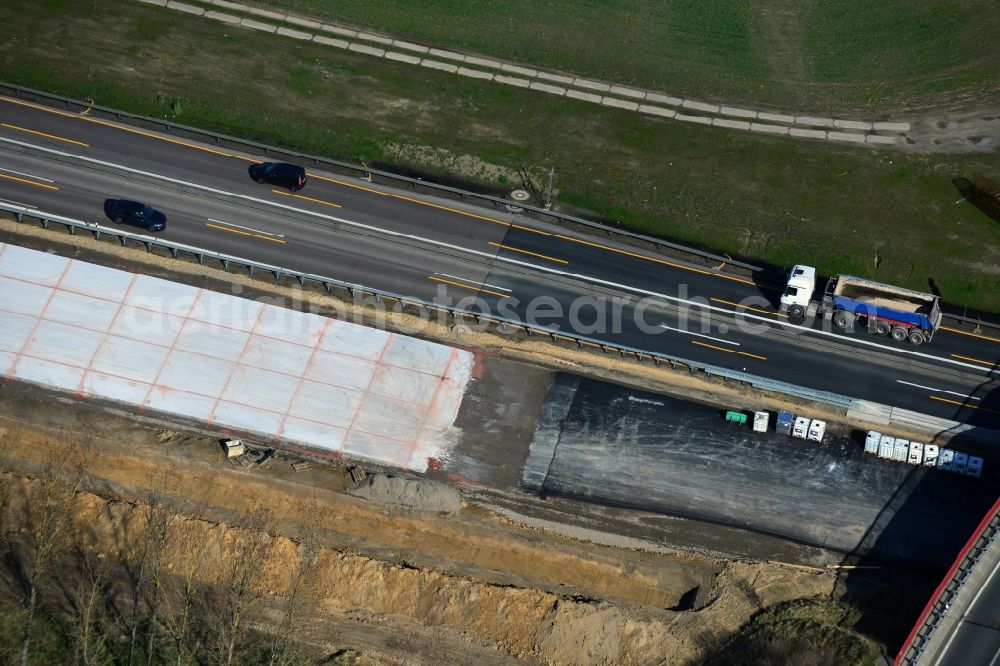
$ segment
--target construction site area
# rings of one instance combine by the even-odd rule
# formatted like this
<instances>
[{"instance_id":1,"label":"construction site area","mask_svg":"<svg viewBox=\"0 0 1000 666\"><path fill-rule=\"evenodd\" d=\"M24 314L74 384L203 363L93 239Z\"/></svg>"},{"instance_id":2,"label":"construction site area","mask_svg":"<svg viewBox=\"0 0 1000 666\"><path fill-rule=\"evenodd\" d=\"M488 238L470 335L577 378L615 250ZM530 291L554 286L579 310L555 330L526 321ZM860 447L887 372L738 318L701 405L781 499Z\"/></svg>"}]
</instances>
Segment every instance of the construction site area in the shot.
<instances>
[{"instance_id":1,"label":"construction site area","mask_svg":"<svg viewBox=\"0 0 1000 666\"><path fill-rule=\"evenodd\" d=\"M5 531L13 556L2 574L9 598L34 588L44 622L66 627L64 642L45 646L55 660L80 649L107 656L129 651L184 660L204 649L239 662L239 655L267 651L287 661L328 657L336 663L545 663L550 664L753 663L807 653L818 663L862 663L893 650L936 582L941 562L957 549L981 508L991 503L995 466L980 480L865 457L857 431L838 423L836 413L680 373L530 339L520 341L443 325L424 344L447 345L470 358L464 387L420 457L392 458L313 443L282 445L239 420L212 426L157 404L96 393L72 395L56 379L7 382L0 391ZM5 223L3 241L124 272L190 285L207 294L235 293L252 303L274 302L292 289L96 241ZM830 420L830 431L822 445L759 433L722 419L726 406L803 409ZM8 645L15 645L23 608L7 606ZM330 296L299 292L298 308L306 312ZM228 452L223 444L236 436L240 449Z\"/></svg>"}]
</instances>

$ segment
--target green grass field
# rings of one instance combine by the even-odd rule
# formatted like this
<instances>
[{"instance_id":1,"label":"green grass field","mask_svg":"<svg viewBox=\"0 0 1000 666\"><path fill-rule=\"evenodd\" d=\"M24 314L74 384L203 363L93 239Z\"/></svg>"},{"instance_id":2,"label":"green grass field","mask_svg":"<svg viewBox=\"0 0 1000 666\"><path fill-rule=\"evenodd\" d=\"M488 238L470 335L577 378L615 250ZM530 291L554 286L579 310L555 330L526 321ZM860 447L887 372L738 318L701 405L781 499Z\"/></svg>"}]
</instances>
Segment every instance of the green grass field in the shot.
<instances>
[{"instance_id":1,"label":"green grass field","mask_svg":"<svg viewBox=\"0 0 1000 666\"><path fill-rule=\"evenodd\" d=\"M557 203L586 208L637 230L783 264L812 263L825 273L850 272L927 291L932 281L951 304L1000 312L1000 225L960 199L951 178L1000 177L1000 155L911 155L758 136L650 118L529 91L475 81L281 37L266 35L128 0L80 3L69 0L8 0L0 9L9 36L0 45L0 78L97 103L343 159L402 166L500 188L521 166L540 181L550 164L557 170Z\"/></svg>"},{"instance_id":2,"label":"green grass field","mask_svg":"<svg viewBox=\"0 0 1000 666\"><path fill-rule=\"evenodd\" d=\"M717 99L735 105L763 105L792 110L871 117L950 107L957 102L990 104L1000 95L1000 51L995 37L1000 33L1000 14L991 0L944 3L933 0L839 0L771 0L753 3L728 0L547 0L508 0L504 1L428 0L416 3L405 0L256 0L256 4L282 9L413 40L697 98Z\"/></svg>"}]
</instances>

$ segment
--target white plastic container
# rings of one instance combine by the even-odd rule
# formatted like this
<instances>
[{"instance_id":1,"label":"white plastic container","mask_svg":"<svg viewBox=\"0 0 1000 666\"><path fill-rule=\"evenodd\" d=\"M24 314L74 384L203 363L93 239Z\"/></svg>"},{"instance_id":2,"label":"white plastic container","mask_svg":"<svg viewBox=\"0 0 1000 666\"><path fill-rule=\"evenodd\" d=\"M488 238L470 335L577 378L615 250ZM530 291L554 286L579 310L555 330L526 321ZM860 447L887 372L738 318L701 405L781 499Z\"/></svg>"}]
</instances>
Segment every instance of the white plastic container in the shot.
<instances>
[{"instance_id":1,"label":"white plastic container","mask_svg":"<svg viewBox=\"0 0 1000 666\"><path fill-rule=\"evenodd\" d=\"M953 450L946 448L941 448L939 452L938 462L937 466L939 470L951 472L955 453Z\"/></svg>"},{"instance_id":2,"label":"white plastic container","mask_svg":"<svg viewBox=\"0 0 1000 666\"><path fill-rule=\"evenodd\" d=\"M878 451L878 457L882 459L892 460L895 447L895 438L887 435L881 435Z\"/></svg>"},{"instance_id":3,"label":"white plastic container","mask_svg":"<svg viewBox=\"0 0 1000 666\"><path fill-rule=\"evenodd\" d=\"M792 436L801 439L806 439L808 435L810 420L808 417L798 416L795 420L792 431Z\"/></svg>"},{"instance_id":4,"label":"white plastic container","mask_svg":"<svg viewBox=\"0 0 1000 666\"><path fill-rule=\"evenodd\" d=\"M770 416L769 412L765 411L757 411L754 413L753 428L753 432L767 432Z\"/></svg>"},{"instance_id":5,"label":"white plastic container","mask_svg":"<svg viewBox=\"0 0 1000 666\"><path fill-rule=\"evenodd\" d=\"M808 439L822 444L825 434L826 426L826 422L818 419L813 419L810 424L808 434Z\"/></svg>"},{"instance_id":6,"label":"white plastic container","mask_svg":"<svg viewBox=\"0 0 1000 666\"><path fill-rule=\"evenodd\" d=\"M879 451L879 444L883 436L879 432L873 431L868 431L866 438L864 452L870 454L877 455Z\"/></svg>"},{"instance_id":7,"label":"white plastic container","mask_svg":"<svg viewBox=\"0 0 1000 666\"><path fill-rule=\"evenodd\" d=\"M939 453L939 446L932 444L925 444L923 450L923 466L928 467L936 467L937 465Z\"/></svg>"},{"instance_id":8,"label":"white plastic container","mask_svg":"<svg viewBox=\"0 0 1000 666\"><path fill-rule=\"evenodd\" d=\"M238 457L246 452L245 444L239 439L228 439L223 442L224 449L228 458Z\"/></svg>"},{"instance_id":9,"label":"white plastic container","mask_svg":"<svg viewBox=\"0 0 1000 666\"><path fill-rule=\"evenodd\" d=\"M910 465L921 465L923 461L923 444L918 442L910 442L907 461Z\"/></svg>"},{"instance_id":10,"label":"white plastic container","mask_svg":"<svg viewBox=\"0 0 1000 666\"><path fill-rule=\"evenodd\" d=\"M899 462L907 462L909 454L909 440L901 439L896 439L893 455L893 460Z\"/></svg>"}]
</instances>

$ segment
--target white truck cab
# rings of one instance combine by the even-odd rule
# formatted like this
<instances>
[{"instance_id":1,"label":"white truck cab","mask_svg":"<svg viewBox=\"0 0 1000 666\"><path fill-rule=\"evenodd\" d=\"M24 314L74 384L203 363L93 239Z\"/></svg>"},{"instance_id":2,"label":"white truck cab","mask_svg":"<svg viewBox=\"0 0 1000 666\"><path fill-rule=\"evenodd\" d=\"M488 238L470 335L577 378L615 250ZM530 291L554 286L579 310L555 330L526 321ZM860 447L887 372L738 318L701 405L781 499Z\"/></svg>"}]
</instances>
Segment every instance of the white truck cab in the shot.
<instances>
[{"instance_id":1,"label":"white truck cab","mask_svg":"<svg viewBox=\"0 0 1000 666\"><path fill-rule=\"evenodd\" d=\"M780 311L787 311L794 315L800 317L805 315L811 302L815 289L816 269L810 266L802 265L795 265L790 272L785 290L780 298Z\"/></svg>"}]
</instances>

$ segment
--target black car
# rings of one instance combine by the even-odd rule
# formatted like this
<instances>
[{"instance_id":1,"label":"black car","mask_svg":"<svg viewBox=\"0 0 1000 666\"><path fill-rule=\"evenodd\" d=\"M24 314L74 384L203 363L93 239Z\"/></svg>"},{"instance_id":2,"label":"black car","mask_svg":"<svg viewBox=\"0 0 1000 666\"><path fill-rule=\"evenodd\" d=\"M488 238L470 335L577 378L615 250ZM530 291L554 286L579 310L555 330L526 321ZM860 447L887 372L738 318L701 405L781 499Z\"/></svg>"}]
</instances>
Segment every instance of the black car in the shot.
<instances>
[{"instance_id":1,"label":"black car","mask_svg":"<svg viewBox=\"0 0 1000 666\"><path fill-rule=\"evenodd\" d=\"M250 177L259 183L267 183L285 187L292 191L300 190L307 182L305 169L297 164L266 162L249 166Z\"/></svg>"},{"instance_id":2,"label":"black car","mask_svg":"<svg viewBox=\"0 0 1000 666\"><path fill-rule=\"evenodd\" d=\"M109 200L106 210L109 217L116 223L120 224L125 223L142 227L149 231L156 232L165 230L166 224L166 219L165 215L146 204L129 200L121 199L117 200Z\"/></svg>"}]
</instances>

